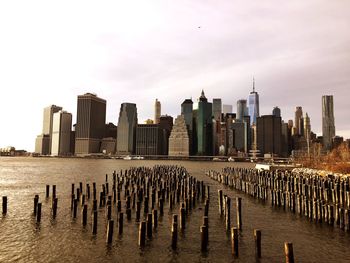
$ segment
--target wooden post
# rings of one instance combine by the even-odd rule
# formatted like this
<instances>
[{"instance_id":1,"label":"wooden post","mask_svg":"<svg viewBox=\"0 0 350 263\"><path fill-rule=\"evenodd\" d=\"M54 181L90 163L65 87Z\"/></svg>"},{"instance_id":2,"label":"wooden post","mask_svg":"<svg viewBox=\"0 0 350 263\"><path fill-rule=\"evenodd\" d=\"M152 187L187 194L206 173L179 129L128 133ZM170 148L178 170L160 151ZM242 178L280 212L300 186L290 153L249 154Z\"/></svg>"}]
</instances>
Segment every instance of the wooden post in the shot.
<instances>
[{"instance_id":1,"label":"wooden post","mask_svg":"<svg viewBox=\"0 0 350 263\"><path fill-rule=\"evenodd\" d=\"M41 219L41 211L42 205L43 204L39 203L37 205L37 210L36 219L37 223L40 223Z\"/></svg>"},{"instance_id":2,"label":"wooden post","mask_svg":"<svg viewBox=\"0 0 350 263\"><path fill-rule=\"evenodd\" d=\"M150 214L147 214L147 236L150 240L152 237L152 213L148 213Z\"/></svg>"},{"instance_id":3,"label":"wooden post","mask_svg":"<svg viewBox=\"0 0 350 263\"><path fill-rule=\"evenodd\" d=\"M285 242L284 246L285 250L286 263L294 263L293 245L292 243L291 243Z\"/></svg>"},{"instance_id":4,"label":"wooden post","mask_svg":"<svg viewBox=\"0 0 350 263\"><path fill-rule=\"evenodd\" d=\"M141 210L140 212L141 209L141 202L139 201L137 201L136 210L136 221L137 223L140 219Z\"/></svg>"},{"instance_id":5,"label":"wooden post","mask_svg":"<svg viewBox=\"0 0 350 263\"><path fill-rule=\"evenodd\" d=\"M77 215L77 209L78 203L78 199L74 199L73 210L73 218L75 219Z\"/></svg>"},{"instance_id":6,"label":"wooden post","mask_svg":"<svg viewBox=\"0 0 350 263\"><path fill-rule=\"evenodd\" d=\"M138 245L142 247L146 246L145 245L146 239L146 223L147 222L143 221L141 223L140 221L139 230L139 234Z\"/></svg>"},{"instance_id":7,"label":"wooden post","mask_svg":"<svg viewBox=\"0 0 350 263\"><path fill-rule=\"evenodd\" d=\"M97 228L98 216L98 212L99 211L95 210L93 212L92 222L93 224L92 228L92 232L94 235L97 234Z\"/></svg>"},{"instance_id":8,"label":"wooden post","mask_svg":"<svg viewBox=\"0 0 350 263\"><path fill-rule=\"evenodd\" d=\"M53 185L52 188L52 198L54 199L56 196L56 185Z\"/></svg>"},{"instance_id":9,"label":"wooden post","mask_svg":"<svg viewBox=\"0 0 350 263\"><path fill-rule=\"evenodd\" d=\"M128 221L131 220L131 211L132 213L131 208L127 208L126 211L127 219Z\"/></svg>"},{"instance_id":10,"label":"wooden post","mask_svg":"<svg viewBox=\"0 0 350 263\"><path fill-rule=\"evenodd\" d=\"M203 252L207 251L208 243L208 227L203 225L203 226L200 227L201 239L201 251Z\"/></svg>"},{"instance_id":11,"label":"wooden post","mask_svg":"<svg viewBox=\"0 0 350 263\"><path fill-rule=\"evenodd\" d=\"M111 220L112 212L112 206L111 205L107 205L107 220Z\"/></svg>"},{"instance_id":12,"label":"wooden post","mask_svg":"<svg viewBox=\"0 0 350 263\"><path fill-rule=\"evenodd\" d=\"M39 195L35 195L34 200L34 208L33 210L34 212L35 217L37 213L37 206L39 199Z\"/></svg>"},{"instance_id":13,"label":"wooden post","mask_svg":"<svg viewBox=\"0 0 350 263\"><path fill-rule=\"evenodd\" d=\"M82 211L82 225L85 226L86 226L87 222L87 204L84 204Z\"/></svg>"},{"instance_id":14,"label":"wooden post","mask_svg":"<svg viewBox=\"0 0 350 263\"><path fill-rule=\"evenodd\" d=\"M119 235L122 235L123 231L123 212L121 212L119 213L118 226L118 231Z\"/></svg>"},{"instance_id":15,"label":"wooden post","mask_svg":"<svg viewBox=\"0 0 350 263\"><path fill-rule=\"evenodd\" d=\"M239 252L238 249L238 228L236 227L232 227L231 230L231 247L232 255L236 257L238 257Z\"/></svg>"},{"instance_id":16,"label":"wooden post","mask_svg":"<svg viewBox=\"0 0 350 263\"><path fill-rule=\"evenodd\" d=\"M46 185L46 198L49 198L49 193L50 185Z\"/></svg>"},{"instance_id":17,"label":"wooden post","mask_svg":"<svg viewBox=\"0 0 350 263\"><path fill-rule=\"evenodd\" d=\"M226 225L226 231L229 232L231 228L231 221L230 216L231 210L230 208L231 204L231 200L228 196L226 199L226 203L225 207L226 213L225 212L226 217L225 221Z\"/></svg>"},{"instance_id":18,"label":"wooden post","mask_svg":"<svg viewBox=\"0 0 350 263\"><path fill-rule=\"evenodd\" d=\"M257 258L261 258L261 231L256 229L254 229L254 233L255 245L255 254Z\"/></svg>"},{"instance_id":19,"label":"wooden post","mask_svg":"<svg viewBox=\"0 0 350 263\"><path fill-rule=\"evenodd\" d=\"M173 221L172 226L171 233L172 239L171 237L172 242L171 240L171 245L172 249L176 249L177 247L177 223Z\"/></svg>"},{"instance_id":20,"label":"wooden post","mask_svg":"<svg viewBox=\"0 0 350 263\"><path fill-rule=\"evenodd\" d=\"M113 239L113 234L114 222L113 220L109 220L108 222L107 229L107 236L106 241L108 244L112 243Z\"/></svg>"},{"instance_id":21,"label":"wooden post","mask_svg":"<svg viewBox=\"0 0 350 263\"><path fill-rule=\"evenodd\" d=\"M223 213L223 194L222 190L218 190L218 200L219 210L219 214L222 215Z\"/></svg>"},{"instance_id":22,"label":"wooden post","mask_svg":"<svg viewBox=\"0 0 350 263\"><path fill-rule=\"evenodd\" d=\"M57 213L58 198L57 197L53 199L52 209L53 217L54 218L56 217Z\"/></svg>"},{"instance_id":23,"label":"wooden post","mask_svg":"<svg viewBox=\"0 0 350 263\"><path fill-rule=\"evenodd\" d=\"M186 228L186 220L185 209L186 208L182 207L180 209L180 229L183 230Z\"/></svg>"},{"instance_id":24,"label":"wooden post","mask_svg":"<svg viewBox=\"0 0 350 263\"><path fill-rule=\"evenodd\" d=\"M3 196L2 205L2 211L3 215L6 215L7 211L7 196Z\"/></svg>"},{"instance_id":25,"label":"wooden post","mask_svg":"<svg viewBox=\"0 0 350 263\"><path fill-rule=\"evenodd\" d=\"M159 203L159 208L161 217L164 213L164 208L163 210L164 205L164 201L163 198L160 198Z\"/></svg>"},{"instance_id":26,"label":"wooden post","mask_svg":"<svg viewBox=\"0 0 350 263\"><path fill-rule=\"evenodd\" d=\"M236 200L237 217L237 228L240 230L242 230L242 213L241 200L243 200L239 197L237 197Z\"/></svg>"},{"instance_id":27,"label":"wooden post","mask_svg":"<svg viewBox=\"0 0 350 263\"><path fill-rule=\"evenodd\" d=\"M154 229L156 229L158 225L158 211L154 209L153 208L152 214L153 212L153 225Z\"/></svg>"}]
</instances>

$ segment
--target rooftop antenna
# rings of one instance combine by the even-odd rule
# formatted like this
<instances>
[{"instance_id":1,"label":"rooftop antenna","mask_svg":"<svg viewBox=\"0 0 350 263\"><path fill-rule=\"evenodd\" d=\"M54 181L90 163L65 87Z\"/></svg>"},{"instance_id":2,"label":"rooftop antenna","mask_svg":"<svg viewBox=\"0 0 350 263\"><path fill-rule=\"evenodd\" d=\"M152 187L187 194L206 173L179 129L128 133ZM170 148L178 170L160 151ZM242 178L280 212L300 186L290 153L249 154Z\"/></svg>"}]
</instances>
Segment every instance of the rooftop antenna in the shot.
<instances>
[{"instance_id":1,"label":"rooftop antenna","mask_svg":"<svg viewBox=\"0 0 350 263\"><path fill-rule=\"evenodd\" d=\"M253 92L255 92L255 78L253 76Z\"/></svg>"}]
</instances>

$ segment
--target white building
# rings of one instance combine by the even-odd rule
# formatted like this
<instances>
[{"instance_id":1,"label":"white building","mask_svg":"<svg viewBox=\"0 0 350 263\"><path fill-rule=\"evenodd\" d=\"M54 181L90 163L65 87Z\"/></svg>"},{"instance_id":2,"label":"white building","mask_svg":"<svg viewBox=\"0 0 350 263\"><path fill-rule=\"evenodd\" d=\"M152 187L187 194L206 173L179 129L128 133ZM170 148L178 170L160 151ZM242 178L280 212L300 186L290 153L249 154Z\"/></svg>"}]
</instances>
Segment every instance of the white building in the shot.
<instances>
[{"instance_id":1,"label":"white building","mask_svg":"<svg viewBox=\"0 0 350 263\"><path fill-rule=\"evenodd\" d=\"M69 155L71 154L70 149L70 141L72 121L72 114L65 111L60 111L58 112L53 114L52 140L51 151L51 155L56 155L62 156Z\"/></svg>"}]
</instances>

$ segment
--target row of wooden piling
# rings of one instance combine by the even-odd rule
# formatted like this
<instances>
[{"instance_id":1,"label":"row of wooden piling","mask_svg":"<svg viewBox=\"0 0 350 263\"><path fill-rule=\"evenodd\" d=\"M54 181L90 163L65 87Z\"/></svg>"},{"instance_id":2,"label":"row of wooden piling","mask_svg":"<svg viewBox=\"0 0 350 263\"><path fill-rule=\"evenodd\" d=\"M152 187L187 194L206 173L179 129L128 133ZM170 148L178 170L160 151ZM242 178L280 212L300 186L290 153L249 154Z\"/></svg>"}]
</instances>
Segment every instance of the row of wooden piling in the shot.
<instances>
[{"instance_id":1,"label":"row of wooden piling","mask_svg":"<svg viewBox=\"0 0 350 263\"><path fill-rule=\"evenodd\" d=\"M226 167L221 172L213 171L208 171L206 174L211 178L229 187L245 193L264 202L270 201L270 204L275 207L280 207L303 216L316 223L325 223L350 232L350 181L349 177L339 177L331 175L327 176L322 176L314 174L297 173L289 171L259 171L254 169Z\"/></svg>"}]
</instances>

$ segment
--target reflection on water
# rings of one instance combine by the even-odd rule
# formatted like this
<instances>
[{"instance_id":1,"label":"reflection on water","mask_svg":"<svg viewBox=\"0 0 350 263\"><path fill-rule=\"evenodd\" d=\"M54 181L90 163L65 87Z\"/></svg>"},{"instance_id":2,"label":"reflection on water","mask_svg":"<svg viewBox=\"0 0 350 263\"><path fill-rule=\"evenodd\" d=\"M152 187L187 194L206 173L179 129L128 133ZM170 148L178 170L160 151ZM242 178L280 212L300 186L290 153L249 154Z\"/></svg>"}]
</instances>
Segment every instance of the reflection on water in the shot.
<instances>
[{"instance_id":1,"label":"reflection on water","mask_svg":"<svg viewBox=\"0 0 350 263\"><path fill-rule=\"evenodd\" d=\"M8 213L0 219L0 262L137 262L233 262L229 237L225 230L225 225L218 213L217 198L217 190L223 187L205 176L204 171L210 169L219 170L226 166L250 166L251 164L237 163L170 161L142 161L69 159L33 158L0 158L0 196L8 195ZM81 224L80 210L76 220L72 220L70 206L71 184L96 182L98 192L105 179L105 174L111 174L113 170L127 169L131 166L152 166L158 164L176 164L184 166L191 174L210 185L211 193L209 216L209 252L200 253L200 237L199 228L202 223L203 204L199 203L189 216L184 233L178 235L178 250L172 251L170 244L171 214L166 203L164 216L159 218L159 226L152 239L143 250L137 246L138 226L135 222L135 214L133 210L132 221L124 221L124 232L120 237L115 230L113 245L107 246L105 242L105 224L103 208L99 214L97 236L91 235L91 221L89 209L88 224L84 229ZM253 229L257 228L262 230L262 259L258 262L284 262L283 245L285 241L293 242L296 262L350 262L350 254L348 250L350 243L350 234L328 226L309 223L306 219L277 208L273 208L256 200L235 191L224 188L224 193L232 198L239 196L243 198L243 227L239 241L239 258L234 262L257 262L254 256L254 246ZM50 201L45 199L45 184L57 185L58 208L56 220L51 218ZM42 216L41 223L37 224L33 215L33 199L35 194L39 194L42 205ZM236 218L235 209L231 208L232 224ZM176 207L174 213L179 212Z\"/></svg>"}]
</instances>

